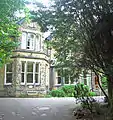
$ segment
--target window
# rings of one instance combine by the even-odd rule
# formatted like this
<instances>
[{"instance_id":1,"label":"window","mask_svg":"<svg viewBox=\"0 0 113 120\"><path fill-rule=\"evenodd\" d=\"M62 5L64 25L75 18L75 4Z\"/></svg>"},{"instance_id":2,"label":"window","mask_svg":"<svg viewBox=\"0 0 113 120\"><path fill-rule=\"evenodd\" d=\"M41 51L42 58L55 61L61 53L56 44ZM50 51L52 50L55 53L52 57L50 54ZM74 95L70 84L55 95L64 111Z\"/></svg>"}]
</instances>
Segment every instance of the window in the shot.
<instances>
[{"instance_id":1,"label":"window","mask_svg":"<svg viewBox=\"0 0 113 120\"><path fill-rule=\"evenodd\" d=\"M58 70L57 73L58 77L57 75L57 84L61 84L61 70Z\"/></svg>"},{"instance_id":2,"label":"window","mask_svg":"<svg viewBox=\"0 0 113 120\"><path fill-rule=\"evenodd\" d=\"M23 60L21 63L21 83L25 83L25 62Z\"/></svg>"},{"instance_id":3,"label":"window","mask_svg":"<svg viewBox=\"0 0 113 120\"><path fill-rule=\"evenodd\" d=\"M8 63L10 64L6 64L5 69L6 73L5 71L6 74L5 75L5 84L11 84L12 82L12 63Z\"/></svg>"},{"instance_id":4,"label":"window","mask_svg":"<svg viewBox=\"0 0 113 120\"><path fill-rule=\"evenodd\" d=\"M61 77L57 77L57 81L59 82L56 83L61 84Z\"/></svg>"},{"instance_id":5,"label":"window","mask_svg":"<svg viewBox=\"0 0 113 120\"><path fill-rule=\"evenodd\" d=\"M35 42L36 35L33 33L31 33L23 32L22 35L21 48L21 49L25 49L34 50L35 43L36 41Z\"/></svg>"},{"instance_id":6,"label":"window","mask_svg":"<svg viewBox=\"0 0 113 120\"><path fill-rule=\"evenodd\" d=\"M34 48L35 36L34 34L30 33L28 33L27 37L27 41L26 48L29 49L33 50Z\"/></svg>"},{"instance_id":7,"label":"window","mask_svg":"<svg viewBox=\"0 0 113 120\"><path fill-rule=\"evenodd\" d=\"M24 83L31 84L39 84L40 83L39 78L39 74L40 72L39 67L39 63L35 62L28 62L22 61L21 64L21 84L26 84Z\"/></svg>"},{"instance_id":8,"label":"window","mask_svg":"<svg viewBox=\"0 0 113 120\"><path fill-rule=\"evenodd\" d=\"M28 62L27 65L27 83L33 83L33 62Z\"/></svg>"},{"instance_id":9,"label":"window","mask_svg":"<svg viewBox=\"0 0 113 120\"><path fill-rule=\"evenodd\" d=\"M35 49L36 51L40 51L41 49L41 35L37 35L36 38Z\"/></svg>"},{"instance_id":10,"label":"window","mask_svg":"<svg viewBox=\"0 0 113 120\"><path fill-rule=\"evenodd\" d=\"M40 64L36 63L35 68L35 83L39 83L39 65Z\"/></svg>"}]
</instances>

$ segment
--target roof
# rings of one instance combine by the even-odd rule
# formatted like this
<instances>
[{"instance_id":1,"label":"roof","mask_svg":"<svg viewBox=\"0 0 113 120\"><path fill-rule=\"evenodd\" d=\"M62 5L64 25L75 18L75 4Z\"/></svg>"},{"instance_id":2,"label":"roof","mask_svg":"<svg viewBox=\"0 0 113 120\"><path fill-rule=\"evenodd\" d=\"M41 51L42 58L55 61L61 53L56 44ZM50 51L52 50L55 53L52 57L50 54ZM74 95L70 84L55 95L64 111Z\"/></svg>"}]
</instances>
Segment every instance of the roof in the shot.
<instances>
[{"instance_id":1,"label":"roof","mask_svg":"<svg viewBox=\"0 0 113 120\"><path fill-rule=\"evenodd\" d=\"M24 23L26 18L25 17L16 22L16 24L21 25Z\"/></svg>"},{"instance_id":2,"label":"roof","mask_svg":"<svg viewBox=\"0 0 113 120\"><path fill-rule=\"evenodd\" d=\"M53 37L51 33L49 36L44 39L47 40L48 40L48 41L53 39Z\"/></svg>"}]
</instances>

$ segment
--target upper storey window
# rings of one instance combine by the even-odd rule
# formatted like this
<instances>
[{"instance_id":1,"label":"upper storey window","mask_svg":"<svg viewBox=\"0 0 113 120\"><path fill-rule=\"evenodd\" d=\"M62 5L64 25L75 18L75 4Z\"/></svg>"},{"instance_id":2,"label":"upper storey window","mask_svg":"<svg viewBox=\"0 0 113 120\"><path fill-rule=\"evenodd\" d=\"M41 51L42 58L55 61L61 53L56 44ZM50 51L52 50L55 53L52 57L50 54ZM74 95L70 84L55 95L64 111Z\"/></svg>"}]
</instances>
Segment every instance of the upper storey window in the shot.
<instances>
[{"instance_id":1,"label":"upper storey window","mask_svg":"<svg viewBox=\"0 0 113 120\"><path fill-rule=\"evenodd\" d=\"M41 40L39 36L41 35L35 35L37 34L24 32L22 34L21 47L21 49L26 49L31 50L40 51L41 47Z\"/></svg>"},{"instance_id":2,"label":"upper storey window","mask_svg":"<svg viewBox=\"0 0 113 120\"><path fill-rule=\"evenodd\" d=\"M35 40L36 35L32 33L28 33L24 32L22 34L21 47L21 49L25 49L34 50L34 46Z\"/></svg>"},{"instance_id":3,"label":"upper storey window","mask_svg":"<svg viewBox=\"0 0 113 120\"><path fill-rule=\"evenodd\" d=\"M34 34L29 33L27 34L26 45L26 49L28 49L33 50L34 48L35 36Z\"/></svg>"}]
</instances>

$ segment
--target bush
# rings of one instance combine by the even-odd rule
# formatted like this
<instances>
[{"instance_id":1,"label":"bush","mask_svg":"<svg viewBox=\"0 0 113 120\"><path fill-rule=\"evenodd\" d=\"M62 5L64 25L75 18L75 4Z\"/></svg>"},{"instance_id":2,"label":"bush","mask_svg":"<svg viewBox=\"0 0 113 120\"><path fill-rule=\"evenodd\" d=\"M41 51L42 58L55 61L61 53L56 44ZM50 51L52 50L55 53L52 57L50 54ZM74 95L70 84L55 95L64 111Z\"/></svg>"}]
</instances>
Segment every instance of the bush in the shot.
<instances>
[{"instance_id":1,"label":"bush","mask_svg":"<svg viewBox=\"0 0 113 120\"><path fill-rule=\"evenodd\" d=\"M67 98L68 97L74 97L74 85L66 85L61 88L65 93Z\"/></svg>"},{"instance_id":2,"label":"bush","mask_svg":"<svg viewBox=\"0 0 113 120\"><path fill-rule=\"evenodd\" d=\"M94 92L89 92L89 96L96 96L96 93Z\"/></svg>"},{"instance_id":3,"label":"bush","mask_svg":"<svg viewBox=\"0 0 113 120\"><path fill-rule=\"evenodd\" d=\"M65 93L62 89L58 89L56 90L52 90L50 93L51 96L54 97L65 97Z\"/></svg>"},{"instance_id":4,"label":"bush","mask_svg":"<svg viewBox=\"0 0 113 120\"><path fill-rule=\"evenodd\" d=\"M66 86L62 86L61 88L54 90L51 91L50 94L52 97L74 97L74 85L64 85Z\"/></svg>"},{"instance_id":5,"label":"bush","mask_svg":"<svg viewBox=\"0 0 113 120\"><path fill-rule=\"evenodd\" d=\"M101 80L103 89L106 90L107 88L107 77L103 76Z\"/></svg>"},{"instance_id":6,"label":"bush","mask_svg":"<svg viewBox=\"0 0 113 120\"><path fill-rule=\"evenodd\" d=\"M78 84L74 86L76 87L75 88L74 97L77 98L89 96L89 91L90 93L89 87L83 84Z\"/></svg>"},{"instance_id":7,"label":"bush","mask_svg":"<svg viewBox=\"0 0 113 120\"><path fill-rule=\"evenodd\" d=\"M45 98L49 98L53 97L49 94L48 94L43 97Z\"/></svg>"},{"instance_id":8,"label":"bush","mask_svg":"<svg viewBox=\"0 0 113 120\"><path fill-rule=\"evenodd\" d=\"M81 103L83 108L86 108L90 110L91 113L93 109L93 103L95 102L94 98L91 97L96 95L95 92L90 92L89 87L83 84L78 84L76 85L75 86L75 91L74 95L77 101Z\"/></svg>"}]
</instances>

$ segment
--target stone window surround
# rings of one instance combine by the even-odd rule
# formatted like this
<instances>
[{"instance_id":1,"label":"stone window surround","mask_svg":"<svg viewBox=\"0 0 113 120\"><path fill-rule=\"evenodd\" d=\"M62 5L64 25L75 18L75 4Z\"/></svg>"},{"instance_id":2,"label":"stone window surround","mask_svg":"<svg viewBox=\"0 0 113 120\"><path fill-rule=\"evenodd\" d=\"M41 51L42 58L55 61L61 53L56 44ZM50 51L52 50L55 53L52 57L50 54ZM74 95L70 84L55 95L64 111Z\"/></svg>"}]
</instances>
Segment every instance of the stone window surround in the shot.
<instances>
[{"instance_id":1,"label":"stone window surround","mask_svg":"<svg viewBox=\"0 0 113 120\"><path fill-rule=\"evenodd\" d=\"M21 82L21 85L40 85L40 64L39 62L26 61L22 61L20 62L25 62L25 70L24 74L25 72L24 77L24 82ZM27 74L27 64L28 62L32 62L33 64L33 82L31 83L27 83L27 76L26 78ZM35 83L35 68L36 64L39 64L39 68L38 79L39 82L37 83ZM22 70L21 73L23 73Z\"/></svg>"}]
</instances>

